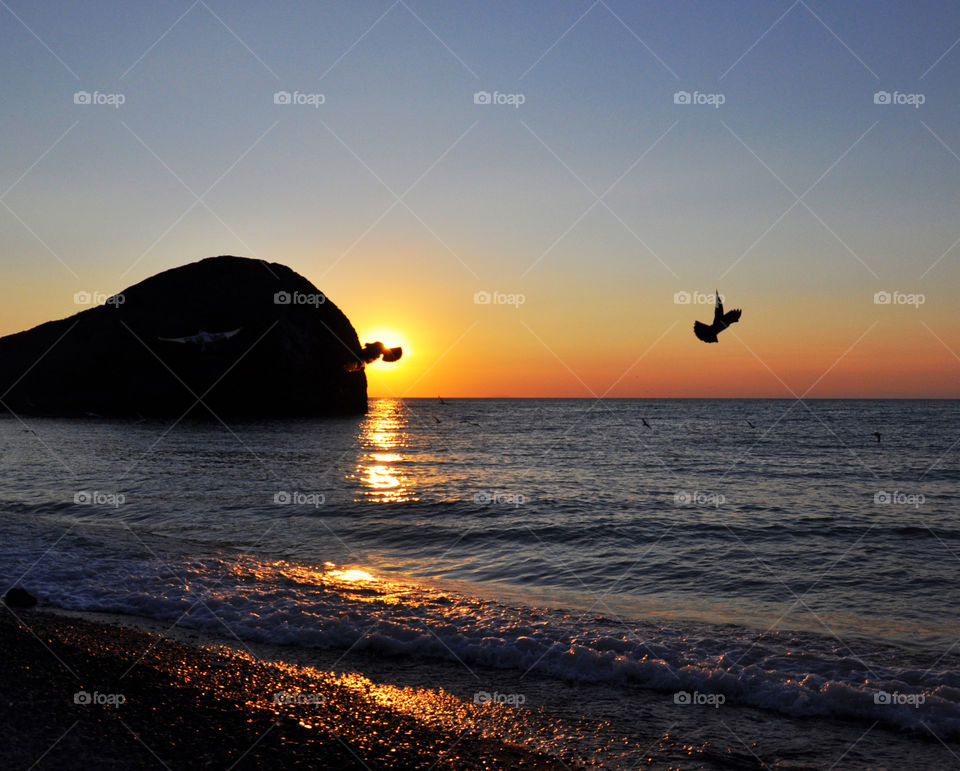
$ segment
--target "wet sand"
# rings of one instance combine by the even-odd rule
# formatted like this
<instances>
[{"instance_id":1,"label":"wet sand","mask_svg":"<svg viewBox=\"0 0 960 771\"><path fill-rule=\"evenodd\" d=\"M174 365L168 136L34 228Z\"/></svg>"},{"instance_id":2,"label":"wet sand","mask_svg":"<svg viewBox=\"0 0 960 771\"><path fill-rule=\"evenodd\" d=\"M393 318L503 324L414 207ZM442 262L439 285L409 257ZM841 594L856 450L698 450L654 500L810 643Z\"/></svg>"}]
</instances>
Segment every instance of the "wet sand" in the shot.
<instances>
[{"instance_id":1,"label":"wet sand","mask_svg":"<svg viewBox=\"0 0 960 771\"><path fill-rule=\"evenodd\" d=\"M85 765L105 769L152 768L226 768L298 767L352 769L430 769L571 768L571 763L480 736L469 729L459 732L443 729L395 708L377 692L342 675L264 661L225 646L192 646L162 635L35 610L4 610L0 611L0 681L2 688L0 731L5 768L67 769ZM429 711L430 692L423 692L424 712Z\"/></svg>"}]
</instances>

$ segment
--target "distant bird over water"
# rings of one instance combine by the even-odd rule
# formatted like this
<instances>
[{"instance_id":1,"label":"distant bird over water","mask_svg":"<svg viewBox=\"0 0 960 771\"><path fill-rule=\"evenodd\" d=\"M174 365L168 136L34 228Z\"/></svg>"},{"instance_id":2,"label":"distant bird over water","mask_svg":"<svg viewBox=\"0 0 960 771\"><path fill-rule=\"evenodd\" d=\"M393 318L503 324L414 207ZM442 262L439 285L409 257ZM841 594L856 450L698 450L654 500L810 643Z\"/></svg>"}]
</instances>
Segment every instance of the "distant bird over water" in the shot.
<instances>
[{"instance_id":1,"label":"distant bird over water","mask_svg":"<svg viewBox=\"0 0 960 771\"><path fill-rule=\"evenodd\" d=\"M739 321L742 311L739 309L732 310L725 314L723 308L719 292L716 292L715 313L712 325L708 325L699 321L695 321L694 330L696 337L705 342L710 343L714 343L718 342L717 335L724 330L730 325Z\"/></svg>"},{"instance_id":2,"label":"distant bird over water","mask_svg":"<svg viewBox=\"0 0 960 771\"><path fill-rule=\"evenodd\" d=\"M882 436L880 432L876 431L872 434L876 439L877 443L881 443Z\"/></svg>"},{"instance_id":3,"label":"distant bird over water","mask_svg":"<svg viewBox=\"0 0 960 771\"><path fill-rule=\"evenodd\" d=\"M651 427L645 418L641 417L641 420L644 426L648 428L652 428Z\"/></svg>"}]
</instances>

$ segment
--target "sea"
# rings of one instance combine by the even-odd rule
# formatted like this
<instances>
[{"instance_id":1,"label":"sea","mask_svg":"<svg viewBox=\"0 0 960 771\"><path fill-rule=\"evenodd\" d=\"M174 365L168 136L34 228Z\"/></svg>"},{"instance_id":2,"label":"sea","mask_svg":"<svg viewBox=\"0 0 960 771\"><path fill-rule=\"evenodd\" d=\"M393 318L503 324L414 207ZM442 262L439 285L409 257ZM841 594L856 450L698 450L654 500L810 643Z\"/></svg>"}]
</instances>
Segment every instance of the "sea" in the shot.
<instances>
[{"instance_id":1,"label":"sea","mask_svg":"<svg viewBox=\"0 0 960 771\"><path fill-rule=\"evenodd\" d=\"M557 754L568 762L611 768L960 768L960 402L947 400L372 399L365 417L225 423L215 417L169 421L5 417L0 420L0 590L20 584L50 608L146 619L164 629L195 632L283 660L359 673L396 693L439 690L472 706L469 729ZM438 711L433 721L464 721L464 713Z\"/></svg>"}]
</instances>

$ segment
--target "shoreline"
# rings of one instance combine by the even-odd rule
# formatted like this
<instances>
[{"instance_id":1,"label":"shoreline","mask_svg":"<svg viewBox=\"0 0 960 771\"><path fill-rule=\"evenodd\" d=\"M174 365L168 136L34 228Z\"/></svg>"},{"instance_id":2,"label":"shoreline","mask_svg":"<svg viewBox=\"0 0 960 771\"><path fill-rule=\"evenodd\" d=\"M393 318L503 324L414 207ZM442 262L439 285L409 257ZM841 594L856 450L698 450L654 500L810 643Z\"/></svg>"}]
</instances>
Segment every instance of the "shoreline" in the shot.
<instances>
[{"instance_id":1,"label":"shoreline","mask_svg":"<svg viewBox=\"0 0 960 771\"><path fill-rule=\"evenodd\" d=\"M4 685L3 728L5 768L75 769L78 757L94 760L98 768L258 768L278 761L289 767L364 769L649 768L750 769L785 763L796 770L826 767L842 761L846 768L949 766L960 758L955 750L932 737L882 730L876 723L790 717L745 706L701 707L678 706L670 694L641 690L614 697L604 686L525 677L479 668L466 677L460 664L436 662L428 667L376 653L314 650L234 640L140 616L45 607L23 610L6 608L0 619L0 680ZM525 693L526 706L477 704L473 695L477 688Z\"/></svg>"},{"instance_id":2,"label":"shoreline","mask_svg":"<svg viewBox=\"0 0 960 771\"><path fill-rule=\"evenodd\" d=\"M485 737L467 727L451 731L414 715L456 697L424 690L404 694L417 702L401 710L366 679L262 660L223 645L185 642L186 634L170 635L117 625L44 609L5 611L0 620L0 681L4 682L3 717L4 754L7 767L58 769L76 767L78 757L95 763L98 768L256 768L279 762L288 767L467 769L472 768L572 768L572 762Z\"/></svg>"}]
</instances>

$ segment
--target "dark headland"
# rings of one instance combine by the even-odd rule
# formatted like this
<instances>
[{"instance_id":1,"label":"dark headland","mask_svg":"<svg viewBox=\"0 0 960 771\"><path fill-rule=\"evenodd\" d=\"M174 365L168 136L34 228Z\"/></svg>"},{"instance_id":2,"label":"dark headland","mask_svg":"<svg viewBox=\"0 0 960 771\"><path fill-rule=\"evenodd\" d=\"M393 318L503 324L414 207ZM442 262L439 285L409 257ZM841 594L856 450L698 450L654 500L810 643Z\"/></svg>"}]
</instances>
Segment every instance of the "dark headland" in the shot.
<instances>
[{"instance_id":1,"label":"dark headland","mask_svg":"<svg viewBox=\"0 0 960 771\"><path fill-rule=\"evenodd\" d=\"M382 354L387 362L399 358L399 349L389 350L378 343L362 347L351 321L307 279L281 264L222 255L165 271L113 295L102 305L0 339L0 397L5 408L15 413L63 416L178 417L188 412L195 417L313 416L362 413L367 410L365 364Z\"/></svg>"}]
</instances>

